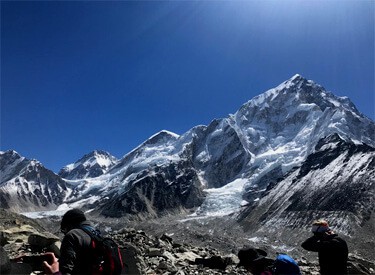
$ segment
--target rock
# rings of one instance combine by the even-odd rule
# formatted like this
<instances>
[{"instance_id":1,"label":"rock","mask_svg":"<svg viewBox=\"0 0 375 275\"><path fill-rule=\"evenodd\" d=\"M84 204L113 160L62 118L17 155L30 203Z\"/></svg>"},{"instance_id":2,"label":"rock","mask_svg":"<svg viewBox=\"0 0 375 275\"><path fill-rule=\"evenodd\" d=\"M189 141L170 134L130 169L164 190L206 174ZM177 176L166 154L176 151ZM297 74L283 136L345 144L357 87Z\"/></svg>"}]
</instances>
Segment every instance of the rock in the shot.
<instances>
[{"instance_id":1,"label":"rock","mask_svg":"<svg viewBox=\"0 0 375 275\"><path fill-rule=\"evenodd\" d=\"M195 260L195 264L200 264L204 266L204 267L208 267L212 269L218 269L225 270L227 265L227 264L222 257L218 256L213 256L211 257L206 259L204 258L196 258Z\"/></svg>"},{"instance_id":2,"label":"rock","mask_svg":"<svg viewBox=\"0 0 375 275\"><path fill-rule=\"evenodd\" d=\"M307 260L303 257L297 261L299 266L307 266L308 265Z\"/></svg>"},{"instance_id":3,"label":"rock","mask_svg":"<svg viewBox=\"0 0 375 275\"><path fill-rule=\"evenodd\" d=\"M189 249L186 248L182 246L178 248L178 252L182 253L189 252Z\"/></svg>"},{"instance_id":4,"label":"rock","mask_svg":"<svg viewBox=\"0 0 375 275\"><path fill-rule=\"evenodd\" d=\"M18 239L20 239L24 242L27 242L28 236L34 233L37 233L36 229L33 227L29 225L20 225L22 226L11 227L5 230L2 230L2 234L8 236L8 242L13 242Z\"/></svg>"},{"instance_id":5,"label":"rock","mask_svg":"<svg viewBox=\"0 0 375 275\"><path fill-rule=\"evenodd\" d=\"M54 253L57 258L60 258L60 248L61 244L62 243L58 242L59 246L55 243L45 248L45 252L50 252Z\"/></svg>"},{"instance_id":6,"label":"rock","mask_svg":"<svg viewBox=\"0 0 375 275\"><path fill-rule=\"evenodd\" d=\"M182 246L183 245L179 243L175 243L175 242L171 245L173 245L173 248L177 248Z\"/></svg>"},{"instance_id":7,"label":"rock","mask_svg":"<svg viewBox=\"0 0 375 275\"><path fill-rule=\"evenodd\" d=\"M139 249L130 243L126 243L121 246L121 249L120 249L124 265L124 273L127 274L141 275L142 271L145 267L143 260L137 255L141 255L141 253Z\"/></svg>"},{"instance_id":8,"label":"rock","mask_svg":"<svg viewBox=\"0 0 375 275\"><path fill-rule=\"evenodd\" d=\"M169 269L169 267L167 263L163 261L161 262L160 262L157 268L160 269Z\"/></svg>"},{"instance_id":9,"label":"rock","mask_svg":"<svg viewBox=\"0 0 375 275\"><path fill-rule=\"evenodd\" d=\"M166 242L170 242L168 243L172 244L173 240L169 235L165 234L164 234L159 238L162 240Z\"/></svg>"},{"instance_id":10,"label":"rock","mask_svg":"<svg viewBox=\"0 0 375 275\"><path fill-rule=\"evenodd\" d=\"M174 263L178 260L177 259L174 255L173 257L173 254L167 251L164 251L163 256L163 257L173 263Z\"/></svg>"},{"instance_id":11,"label":"rock","mask_svg":"<svg viewBox=\"0 0 375 275\"><path fill-rule=\"evenodd\" d=\"M176 253L176 255L179 259L179 261L188 261L194 263L196 258L199 258L199 255L198 255L193 252L186 252L182 253Z\"/></svg>"},{"instance_id":12,"label":"rock","mask_svg":"<svg viewBox=\"0 0 375 275\"><path fill-rule=\"evenodd\" d=\"M227 255L224 257L224 261L228 264L226 265L237 265L239 263L239 259L237 255L231 254Z\"/></svg>"},{"instance_id":13,"label":"rock","mask_svg":"<svg viewBox=\"0 0 375 275\"><path fill-rule=\"evenodd\" d=\"M374 272L375 268L375 264L358 257L355 256L351 254L349 255L348 264L348 274L375 274Z\"/></svg>"},{"instance_id":14,"label":"rock","mask_svg":"<svg viewBox=\"0 0 375 275\"><path fill-rule=\"evenodd\" d=\"M38 233L32 233L28 238L28 243L33 247L41 248L45 248L50 246L56 242L60 239L56 236L50 233L42 233L44 234Z\"/></svg>"},{"instance_id":15,"label":"rock","mask_svg":"<svg viewBox=\"0 0 375 275\"><path fill-rule=\"evenodd\" d=\"M9 243L9 235L6 233L2 231L0 233L0 246L3 246Z\"/></svg>"},{"instance_id":16,"label":"rock","mask_svg":"<svg viewBox=\"0 0 375 275\"><path fill-rule=\"evenodd\" d=\"M161 257L163 254L161 250L162 249L156 248L149 248L148 251L148 256L151 257Z\"/></svg>"}]
</instances>

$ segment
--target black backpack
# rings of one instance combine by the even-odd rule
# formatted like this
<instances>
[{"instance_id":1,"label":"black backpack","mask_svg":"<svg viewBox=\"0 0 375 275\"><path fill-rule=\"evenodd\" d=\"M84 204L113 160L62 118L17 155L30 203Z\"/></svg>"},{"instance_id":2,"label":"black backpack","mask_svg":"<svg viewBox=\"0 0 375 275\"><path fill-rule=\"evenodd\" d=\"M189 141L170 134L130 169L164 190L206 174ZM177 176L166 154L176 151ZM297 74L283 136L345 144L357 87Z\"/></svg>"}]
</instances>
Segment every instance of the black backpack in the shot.
<instances>
[{"instance_id":1,"label":"black backpack","mask_svg":"<svg viewBox=\"0 0 375 275\"><path fill-rule=\"evenodd\" d=\"M81 226L80 228L85 232L91 237L91 241L92 257L93 258L92 265L92 275L97 275L101 274L108 275L120 275L123 268L123 264L120 250L117 244L110 238L102 236L99 231L89 226Z\"/></svg>"}]
</instances>

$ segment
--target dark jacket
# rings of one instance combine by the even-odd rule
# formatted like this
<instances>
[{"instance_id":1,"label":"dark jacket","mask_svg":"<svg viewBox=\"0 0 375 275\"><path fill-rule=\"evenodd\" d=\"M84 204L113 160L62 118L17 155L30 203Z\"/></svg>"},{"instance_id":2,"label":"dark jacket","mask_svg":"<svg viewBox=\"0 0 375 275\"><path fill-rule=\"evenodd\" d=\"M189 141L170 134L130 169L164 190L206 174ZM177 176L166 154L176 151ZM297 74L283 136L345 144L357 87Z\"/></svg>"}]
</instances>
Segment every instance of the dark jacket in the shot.
<instances>
[{"instance_id":1,"label":"dark jacket","mask_svg":"<svg viewBox=\"0 0 375 275\"><path fill-rule=\"evenodd\" d=\"M347 274L347 270L348 248L346 242L335 234L330 235L325 235L324 237L320 237L314 236L309 238L304 242L302 243L302 247L307 250L311 251L318 252L320 269L320 274L327 274L332 275Z\"/></svg>"},{"instance_id":2,"label":"dark jacket","mask_svg":"<svg viewBox=\"0 0 375 275\"><path fill-rule=\"evenodd\" d=\"M91 273L90 269L92 264L90 261L92 261L91 241L91 237L80 228L76 228L71 230L67 233L63 239L61 246L61 255L59 261L60 272L65 275L76 274L84 275ZM85 221L80 224L80 226L90 226L89 222Z\"/></svg>"}]
</instances>

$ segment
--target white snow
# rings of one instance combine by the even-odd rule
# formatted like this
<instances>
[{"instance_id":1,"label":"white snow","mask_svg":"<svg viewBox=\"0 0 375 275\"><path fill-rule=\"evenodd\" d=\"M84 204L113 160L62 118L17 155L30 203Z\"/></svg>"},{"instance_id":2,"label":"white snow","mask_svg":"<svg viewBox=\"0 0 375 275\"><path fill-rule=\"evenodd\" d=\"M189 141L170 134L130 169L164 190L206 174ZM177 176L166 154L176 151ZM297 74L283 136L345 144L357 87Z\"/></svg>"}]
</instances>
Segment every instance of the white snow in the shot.
<instances>
[{"instance_id":1,"label":"white snow","mask_svg":"<svg viewBox=\"0 0 375 275\"><path fill-rule=\"evenodd\" d=\"M177 139L181 136L177 134L167 130L162 130L157 133L148 138L148 140L149 140L163 133L164 133L176 139Z\"/></svg>"},{"instance_id":2,"label":"white snow","mask_svg":"<svg viewBox=\"0 0 375 275\"><path fill-rule=\"evenodd\" d=\"M203 191L207 192L207 196L204 202L201 206L196 212L196 216L212 216L210 217L219 216L224 216L236 212L240 211L240 206L243 201L242 197L243 191L243 187L248 183L248 179L237 179L220 188L216 188L206 189Z\"/></svg>"},{"instance_id":3,"label":"white snow","mask_svg":"<svg viewBox=\"0 0 375 275\"><path fill-rule=\"evenodd\" d=\"M9 165L8 165L5 167L1 167L0 170L0 184L4 182L3 181L11 175L12 175L13 172L16 166L20 164L25 158L23 157L17 158L14 162Z\"/></svg>"},{"instance_id":4,"label":"white snow","mask_svg":"<svg viewBox=\"0 0 375 275\"><path fill-rule=\"evenodd\" d=\"M19 213L27 217L34 219L42 218L46 218L54 216L58 216L60 217L64 215L67 211L73 208L74 207L70 207L65 203L61 205L55 210L49 211L43 211L29 212Z\"/></svg>"}]
</instances>

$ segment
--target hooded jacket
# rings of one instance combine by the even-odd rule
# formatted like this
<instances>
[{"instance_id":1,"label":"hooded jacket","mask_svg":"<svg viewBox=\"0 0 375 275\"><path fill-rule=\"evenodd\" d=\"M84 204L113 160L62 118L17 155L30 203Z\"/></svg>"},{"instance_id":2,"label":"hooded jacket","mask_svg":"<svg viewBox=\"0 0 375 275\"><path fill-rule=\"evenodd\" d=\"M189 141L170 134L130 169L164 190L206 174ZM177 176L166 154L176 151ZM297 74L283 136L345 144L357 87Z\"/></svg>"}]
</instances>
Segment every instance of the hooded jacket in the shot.
<instances>
[{"instance_id":1,"label":"hooded jacket","mask_svg":"<svg viewBox=\"0 0 375 275\"><path fill-rule=\"evenodd\" d=\"M92 226L88 221L83 221L80 225L73 229L68 232L63 239L61 246L61 256L59 260L60 264L60 272L64 275L72 275L76 274L83 275L89 274L92 272L90 270L92 265L91 261L92 261L91 241L91 237L79 227L84 226Z\"/></svg>"},{"instance_id":2,"label":"hooded jacket","mask_svg":"<svg viewBox=\"0 0 375 275\"><path fill-rule=\"evenodd\" d=\"M336 234L332 234L330 235L326 235L321 238L314 235L303 242L301 246L305 249L311 251L318 252L319 261L320 269L320 273L324 275L336 275L347 274L347 268L348 250L347 243Z\"/></svg>"}]
</instances>

